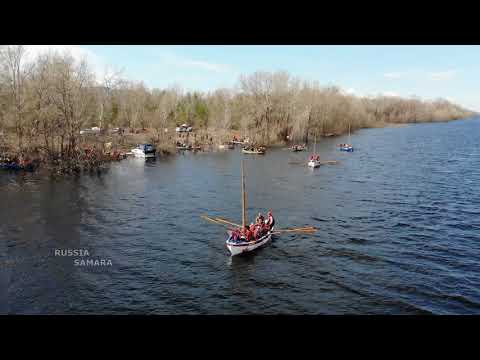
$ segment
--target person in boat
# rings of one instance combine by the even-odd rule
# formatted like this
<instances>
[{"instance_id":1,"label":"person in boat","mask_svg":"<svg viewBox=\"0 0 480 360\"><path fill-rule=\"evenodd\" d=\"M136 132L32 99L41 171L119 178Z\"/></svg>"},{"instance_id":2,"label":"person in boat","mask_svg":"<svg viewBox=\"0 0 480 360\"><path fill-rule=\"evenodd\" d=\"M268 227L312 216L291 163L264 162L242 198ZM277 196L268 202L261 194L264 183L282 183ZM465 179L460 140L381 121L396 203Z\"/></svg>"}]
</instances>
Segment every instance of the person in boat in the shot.
<instances>
[{"instance_id":1,"label":"person in boat","mask_svg":"<svg viewBox=\"0 0 480 360\"><path fill-rule=\"evenodd\" d=\"M273 217L271 209L270 211L269 209L268 213L266 221L265 221L269 228L269 229L273 228L273 227L275 223L275 221Z\"/></svg>"},{"instance_id":2,"label":"person in boat","mask_svg":"<svg viewBox=\"0 0 480 360\"><path fill-rule=\"evenodd\" d=\"M239 239L240 235L240 231L239 229L235 229L230 232L230 240L234 242L237 242Z\"/></svg>"},{"instance_id":3,"label":"person in boat","mask_svg":"<svg viewBox=\"0 0 480 360\"><path fill-rule=\"evenodd\" d=\"M254 240L254 232L252 231L248 228L247 227L246 236L246 240L249 242Z\"/></svg>"},{"instance_id":4,"label":"person in boat","mask_svg":"<svg viewBox=\"0 0 480 360\"><path fill-rule=\"evenodd\" d=\"M262 214L260 213L259 212L256 218L256 224L260 225L264 222L264 218Z\"/></svg>"},{"instance_id":5,"label":"person in boat","mask_svg":"<svg viewBox=\"0 0 480 360\"><path fill-rule=\"evenodd\" d=\"M255 240L259 238L261 235L261 227L258 225L254 226L254 228L253 235Z\"/></svg>"}]
</instances>

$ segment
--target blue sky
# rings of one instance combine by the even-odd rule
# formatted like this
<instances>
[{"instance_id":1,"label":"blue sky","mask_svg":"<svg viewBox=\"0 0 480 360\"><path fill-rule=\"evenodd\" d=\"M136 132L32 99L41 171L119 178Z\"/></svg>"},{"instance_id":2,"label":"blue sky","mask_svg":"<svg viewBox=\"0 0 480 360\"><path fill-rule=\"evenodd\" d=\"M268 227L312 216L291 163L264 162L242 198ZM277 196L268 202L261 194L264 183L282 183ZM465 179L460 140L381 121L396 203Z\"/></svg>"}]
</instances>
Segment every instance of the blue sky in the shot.
<instances>
[{"instance_id":1,"label":"blue sky","mask_svg":"<svg viewBox=\"0 0 480 360\"><path fill-rule=\"evenodd\" d=\"M80 54L85 54L91 58L98 71L108 65L114 69L122 69L122 75L131 80L141 80L149 87L157 87L162 88L174 85L178 85L187 90L211 90L221 87L232 87L236 85L239 75L262 71L286 70L293 75L308 80L317 80L323 85L336 85L351 93L362 96L366 95L387 94L403 96L415 95L425 99L443 97L474 110L480 111L480 46L280 46L156 46L152 45L132 46L121 45L117 46L83 46L70 46Z\"/></svg>"}]
</instances>

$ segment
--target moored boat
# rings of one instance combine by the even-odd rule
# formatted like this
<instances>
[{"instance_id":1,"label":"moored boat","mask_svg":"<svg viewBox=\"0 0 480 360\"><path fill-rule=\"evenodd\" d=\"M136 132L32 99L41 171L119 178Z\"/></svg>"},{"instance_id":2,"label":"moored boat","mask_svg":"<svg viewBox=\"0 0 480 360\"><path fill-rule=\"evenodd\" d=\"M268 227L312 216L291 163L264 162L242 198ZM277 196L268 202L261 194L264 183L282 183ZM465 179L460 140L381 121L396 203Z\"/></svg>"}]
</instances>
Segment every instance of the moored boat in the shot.
<instances>
[{"instance_id":1,"label":"moored boat","mask_svg":"<svg viewBox=\"0 0 480 360\"><path fill-rule=\"evenodd\" d=\"M218 148L223 150L226 149L234 149L234 143L232 142L228 142L230 143L224 143L219 145Z\"/></svg>"},{"instance_id":2,"label":"moored boat","mask_svg":"<svg viewBox=\"0 0 480 360\"><path fill-rule=\"evenodd\" d=\"M156 157L156 150L154 146L150 144L138 144L135 148L131 150L131 152L135 157L146 158L152 158Z\"/></svg>"},{"instance_id":3,"label":"moored boat","mask_svg":"<svg viewBox=\"0 0 480 360\"><path fill-rule=\"evenodd\" d=\"M184 143L177 142L176 145L176 149L179 150L192 150L193 148L193 146L192 145L188 145Z\"/></svg>"},{"instance_id":4,"label":"moored boat","mask_svg":"<svg viewBox=\"0 0 480 360\"><path fill-rule=\"evenodd\" d=\"M242 150L242 153L247 154L253 154L264 155L266 152L266 148L262 146L257 147L249 146L248 147L244 147Z\"/></svg>"},{"instance_id":5,"label":"moored boat","mask_svg":"<svg viewBox=\"0 0 480 360\"><path fill-rule=\"evenodd\" d=\"M291 148L292 151L295 152L302 151L306 151L306 145L293 145Z\"/></svg>"}]
</instances>

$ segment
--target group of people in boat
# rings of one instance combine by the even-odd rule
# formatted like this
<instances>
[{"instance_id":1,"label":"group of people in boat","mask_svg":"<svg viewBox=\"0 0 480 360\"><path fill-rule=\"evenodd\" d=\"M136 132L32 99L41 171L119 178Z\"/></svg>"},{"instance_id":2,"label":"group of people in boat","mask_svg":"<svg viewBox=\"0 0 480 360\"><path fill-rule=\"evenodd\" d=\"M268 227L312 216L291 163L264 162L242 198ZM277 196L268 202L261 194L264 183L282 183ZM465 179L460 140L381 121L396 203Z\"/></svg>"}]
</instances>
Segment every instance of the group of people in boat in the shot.
<instances>
[{"instance_id":1,"label":"group of people in boat","mask_svg":"<svg viewBox=\"0 0 480 360\"><path fill-rule=\"evenodd\" d=\"M341 144L338 144L339 147L353 147L349 144L345 143Z\"/></svg>"},{"instance_id":2,"label":"group of people in boat","mask_svg":"<svg viewBox=\"0 0 480 360\"><path fill-rule=\"evenodd\" d=\"M248 145L244 147L244 150L248 151L263 152L267 149L263 146L255 145Z\"/></svg>"},{"instance_id":3,"label":"group of people in boat","mask_svg":"<svg viewBox=\"0 0 480 360\"><path fill-rule=\"evenodd\" d=\"M295 144L297 145L293 145L292 148L293 151L301 151L306 149L306 144L301 145Z\"/></svg>"},{"instance_id":4,"label":"group of people in boat","mask_svg":"<svg viewBox=\"0 0 480 360\"><path fill-rule=\"evenodd\" d=\"M180 141L176 141L176 147L179 149L191 149L193 148L192 145L189 145L185 143L181 143Z\"/></svg>"},{"instance_id":5,"label":"group of people in boat","mask_svg":"<svg viewBox=\"0 0 480 360\"><path fill-rule=\"evenodd\" d=\"M255 223L251 223L250 226L245 226L245 228L240 228L235 230L231 232L231 238L234 242L245 241L249 242L258 240L267 234L273 227L275 223L271 210L269 210L266 218L260 213L256 216Z\"/></svg>"},{"instance_id":6,"label":"group of people in boat","mask_svg":"<svg viewBox=\"0 0 480 360\"><path fill-rule=\"evenodd\" d=\"M311 156L310 154L309 161L318 161L320 160L320 156L315 154L312 154Z\"/></svg>"}]
</instances>

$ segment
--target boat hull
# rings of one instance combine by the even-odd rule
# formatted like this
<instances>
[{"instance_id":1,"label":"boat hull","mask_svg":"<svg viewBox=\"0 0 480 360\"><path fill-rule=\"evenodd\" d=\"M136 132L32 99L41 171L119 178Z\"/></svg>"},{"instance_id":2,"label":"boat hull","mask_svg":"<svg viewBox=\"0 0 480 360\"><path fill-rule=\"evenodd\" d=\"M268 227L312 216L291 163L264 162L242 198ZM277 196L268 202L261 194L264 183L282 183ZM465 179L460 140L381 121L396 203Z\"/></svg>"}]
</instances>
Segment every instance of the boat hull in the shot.
<instances>
[{"instance_id":1,"label":"boat hull","mask_svg":"<svg viewBox=\"0 0 480 360\"><path fill-rule=\"evenodd\" d=\"M255 151L246 150L242 149L242 153L246 154L250 154L263 155L265 154L265 152L261 152Z\"/></svg>"},{"instance_id":2,"label":"boat hull","mask_svg":"<svg viewBox=\"0 0 480 360\"><path fill-rule=\"evenodd\" d=\"M353 147L340 147L340 151L349 152L353 152Z\"/></svg>"},{"instance_id":3,"label":"boat hull","mask_svg":"<svg viewBox=\"0 0 480 360\"><path fill-rule=\"evenodd\" d=\"M271 241L273 228L272 230L268 232L268 233L258 240L247 243L238 243L232 242L228 240L226 242L226 246L230 252L231 256L235 256L253 251L263 246Z\"/></svg>"},{"instance_id":4,"label":"boat hull","mask_svg":"<svg viewBox=\"0 0 480 360\"><path fill-rule=\"evenodd\" d=\"M320 167L321 164L320 161L312 160L310 160L307 164L308 167L315 168Z\"/></svg>"},{"instance_id":5,"label":"boat hull","mask_svg":"<svg viewBox=\"0 0 480 360\"><path fill-rule=\"evenodd\" d=\"M149 152L145 153L145 152L139 149L133 149L131 150L132 154L136 157L143 158L154 158L156 157L156 153L154 152Z\"/></svg>"}]
</instances>

